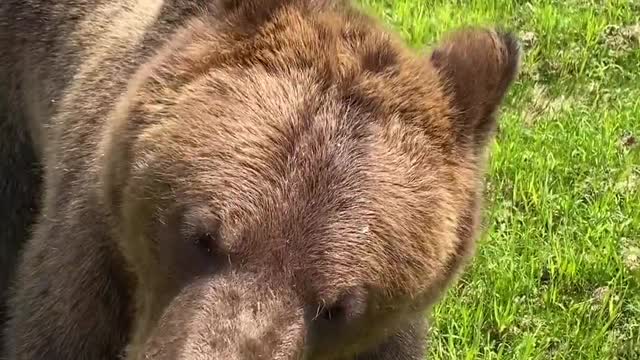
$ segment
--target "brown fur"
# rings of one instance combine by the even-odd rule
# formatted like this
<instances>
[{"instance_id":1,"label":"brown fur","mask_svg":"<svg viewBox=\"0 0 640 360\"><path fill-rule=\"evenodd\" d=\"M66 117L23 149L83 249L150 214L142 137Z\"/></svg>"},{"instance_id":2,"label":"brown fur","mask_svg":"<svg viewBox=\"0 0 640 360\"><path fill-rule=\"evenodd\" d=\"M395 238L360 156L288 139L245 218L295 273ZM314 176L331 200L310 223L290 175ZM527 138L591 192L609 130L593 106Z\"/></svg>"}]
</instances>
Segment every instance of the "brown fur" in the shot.
<instances>
[{"instance_id":1,"label":"brown fur","mask_svg":"<svg viewBox=\"0 0 640 360\"><path fill-rule=\"evenodd\" d=\"M13 1L0 4L0 46L7 49L5 76L13 87L16 108L22 110L46 172L43 210L20 264L8 327L8 359L112 359L122 353L128 359L416 359L424 357L424 313L436 302L472 253L477 230L485 150L495 124L494 114L517 71L520 51L510 34L480 29L461 30L448 38L428 57L415 55L392 33L345 2L324 0L214 1Z\"/></svg>"}]
</instances>

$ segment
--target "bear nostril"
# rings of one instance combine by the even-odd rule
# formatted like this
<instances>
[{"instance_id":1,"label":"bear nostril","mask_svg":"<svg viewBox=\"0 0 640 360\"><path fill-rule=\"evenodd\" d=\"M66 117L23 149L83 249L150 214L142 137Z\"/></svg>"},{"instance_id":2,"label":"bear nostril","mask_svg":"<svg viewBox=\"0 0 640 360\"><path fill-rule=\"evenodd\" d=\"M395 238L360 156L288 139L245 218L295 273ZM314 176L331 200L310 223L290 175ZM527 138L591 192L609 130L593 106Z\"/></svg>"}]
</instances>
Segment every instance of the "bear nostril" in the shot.
<instances>
[{"instance_id":1,"label":"bear nostril","mask_svg":"<svg viewBox=\"0 0 640 360\"><path fill-rule=\"evenodd\" d=\"M205 234L195 237L193 240L194 245L199 249L207 254L211 254L212 252L212 246L214 242L213 237L211 234Z\"/></svg>"},{"instance_id":2,"label":"bear nostril","mask_svg":"<svg viewBox=\"0 0 640 360\"><path fill-rule=\"evenodd\" d=\"M345 317L345 308L340 304L321 308L318 315L318 318L326 321L330 321L336 319L340 319Z\"/></svg>"},{"instance_id":3,"label":"bear nostril","mask_svg":"<svg viewBox=\"0 0 640 360\"><path fill-rule=\"evenodd\" d=\"M368 307L369 302L366 292L354 288L336 293L327 293L324 301L316 302L314 307L309 306L306 311L307 335L306 341L309 345L309 352L315 354L316 358L326 358L324 357L317 357L332 348L354 345L361 331L360 329L367 324L366 316L369 312Z\"/></svg>"},{"instance_id":4,"label":"bear nostril","mask_svg":"<svg viewBox=\"0 0 640 360\"><path fill-rule=\"evenodd\" d=\"M366 308L366 299L364 291L353 289L352 290L345 292L335 301L330 304L322 304L318 307L315 319L318 320L334 322L350 322L364 315Z\"/></svg>"}]
</instances>

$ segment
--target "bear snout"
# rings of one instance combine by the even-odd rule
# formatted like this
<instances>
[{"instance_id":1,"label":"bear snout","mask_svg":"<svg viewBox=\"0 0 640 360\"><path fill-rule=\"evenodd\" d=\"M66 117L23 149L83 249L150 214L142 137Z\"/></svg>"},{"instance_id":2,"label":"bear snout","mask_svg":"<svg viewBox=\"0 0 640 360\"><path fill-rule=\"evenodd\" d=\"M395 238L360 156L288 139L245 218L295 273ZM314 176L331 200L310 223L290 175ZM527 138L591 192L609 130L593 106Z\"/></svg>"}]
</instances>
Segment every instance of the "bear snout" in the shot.
<instances>
[{"instance_id":1,"label":"bear snout","mask_svg":"<svg viewBox=\"0 0 640 360\"><path fill-rule=\"evenodd\" d=\"M249 274L229 274L220 276L215 279L204 279L196 281L184 289L166 308L155 328L140 348L129 353L128 359L133 360L151 359L158 360L201 360L224 359L232 360L251 359L303 359L305 329L302 309L294 300L293 296L282 291L277 291L258 282Z\"/></svg>"}]
</instances>

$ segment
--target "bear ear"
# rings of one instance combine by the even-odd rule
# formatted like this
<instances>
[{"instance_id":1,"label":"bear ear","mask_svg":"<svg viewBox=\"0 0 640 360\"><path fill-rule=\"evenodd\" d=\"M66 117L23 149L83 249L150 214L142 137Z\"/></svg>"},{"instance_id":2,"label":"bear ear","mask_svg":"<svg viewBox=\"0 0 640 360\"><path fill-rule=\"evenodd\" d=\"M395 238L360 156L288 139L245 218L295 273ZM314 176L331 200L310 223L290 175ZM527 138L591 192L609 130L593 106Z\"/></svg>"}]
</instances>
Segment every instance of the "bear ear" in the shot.
<instances>
[{"instance_id":1,"label":"bear ear","mask_svg":"<svg viewBox=\"0 0 640 360\"><path fill-rule=\"evenodd\" d=\"M492 29L468 28L448 34L433 51L430 58L432 64L442 76L446 92L452 95L453 105L460 114L458 120L461 126L462 136L473 139L478 146L482 145L492 132L495 126L494 114L498 108L519 70L521 55L520 47L514 35L508 32Z\"/></svg>"}]
</instances>

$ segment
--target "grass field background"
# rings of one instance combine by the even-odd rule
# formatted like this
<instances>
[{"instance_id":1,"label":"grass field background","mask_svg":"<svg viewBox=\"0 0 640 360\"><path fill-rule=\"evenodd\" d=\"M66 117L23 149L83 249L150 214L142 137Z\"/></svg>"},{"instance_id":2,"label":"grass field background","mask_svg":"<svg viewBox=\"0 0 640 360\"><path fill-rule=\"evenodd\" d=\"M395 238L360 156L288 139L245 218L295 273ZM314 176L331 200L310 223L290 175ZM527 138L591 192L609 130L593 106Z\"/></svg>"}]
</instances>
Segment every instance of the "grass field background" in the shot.
<instances>
[{"instance_id":1,"label":"grass field background","mask_svg":"<svg viewBox=\"0 0 640 360\"><path fill-rule=\"evenodd\" d=\"M500 120L500 131L493 149L487 187L486 233L479 242L477 254L469 268L434 311L430 359L640 359L640 145L640 30L640 1L490 1L360 0L363 5L382 18L416 48L428 50L443 33L465 25L501 25L518 34L523 44L524 55L522 72L507 99Z\"/></svg>"}]
</instances>

